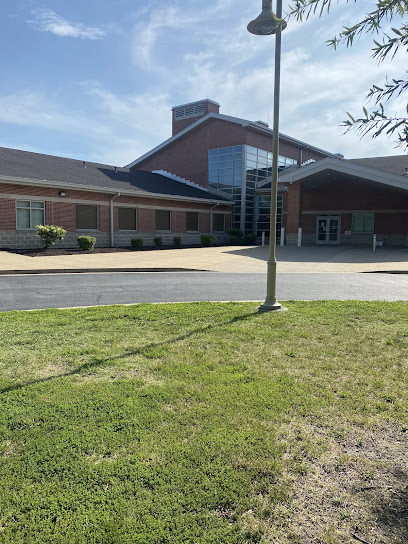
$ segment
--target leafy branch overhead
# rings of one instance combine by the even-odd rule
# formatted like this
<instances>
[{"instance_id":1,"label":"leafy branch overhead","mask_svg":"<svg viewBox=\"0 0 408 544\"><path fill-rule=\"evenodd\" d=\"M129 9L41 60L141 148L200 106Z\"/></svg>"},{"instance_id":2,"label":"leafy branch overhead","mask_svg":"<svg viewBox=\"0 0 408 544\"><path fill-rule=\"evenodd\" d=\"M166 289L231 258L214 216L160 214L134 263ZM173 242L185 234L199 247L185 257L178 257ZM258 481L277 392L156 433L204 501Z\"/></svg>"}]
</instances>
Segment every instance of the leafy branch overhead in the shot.
<instances>
[{"instance_id":1,"label":"leafy branch overhead","mask_svg":"<svg viewBox=\"0 0 408 544\"><path fill-rule=\"evenodd\" d=\"M375 9L366 14L362 20L350 27L345 26L338 35L326 42L331 48L336 49L341 43L351 48L355 38L365 33L374 33L381 38L373 40L374 44L372 57L381 62L387 57L394 58L398 50L403 49L408 50L408 23L401 21L399 28L394 27L384 30L383 26L398 18L402 18L408 13L408 0L378 0L375 5ZM373 85L365 98L374 101L375 106L370 112L363 106L363 114L359 117L347 113L348 118L342 123L347 132L354 129L362 136L370 134L375 138L382 134L392 135L396 132L398 139L398 145L408 148L408 103L402 116L386 114L384 103L393 98L397 98L408 91L408 80L405 75L405 79L387 79L383 86ZM308 19L310 15L317 14L320 18L325 11L330 12L332 0L297 0L290 8L290 15L294 15L298 21Z\"/></svg>"}]
</instances>

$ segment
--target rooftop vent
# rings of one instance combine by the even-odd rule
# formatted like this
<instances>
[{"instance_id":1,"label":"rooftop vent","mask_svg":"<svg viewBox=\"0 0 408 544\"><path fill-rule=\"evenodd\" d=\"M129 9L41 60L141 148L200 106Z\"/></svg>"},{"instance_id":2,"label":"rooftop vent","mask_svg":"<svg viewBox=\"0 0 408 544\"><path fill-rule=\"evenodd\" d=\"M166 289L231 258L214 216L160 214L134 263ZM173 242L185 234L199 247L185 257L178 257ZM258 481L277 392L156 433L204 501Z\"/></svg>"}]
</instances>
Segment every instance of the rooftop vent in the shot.
<instances>
[{"instance_id":1,"label":"rooftop vent","mask_svg":"<svg viewBox=\"0 0 408 544\"><path fill-rule=\"evenodd\" d=\"M269 124L267 122L260 120L256 121L255 123L265 127L268 128L269 128Z\"/></svg>"},{"instance_id":2,"label":"rooftop vent","mask_svg":"<svg viewBox=\"0 0 408 544\"><path fill-rule=\"evenodd\" d=\"M202 104L198 104L189 106L182 107L178 109L174 110L174 115L176 120L194 116L199 116L204 115L204 103L200 103Z\"/></svg>"}]
</instances>

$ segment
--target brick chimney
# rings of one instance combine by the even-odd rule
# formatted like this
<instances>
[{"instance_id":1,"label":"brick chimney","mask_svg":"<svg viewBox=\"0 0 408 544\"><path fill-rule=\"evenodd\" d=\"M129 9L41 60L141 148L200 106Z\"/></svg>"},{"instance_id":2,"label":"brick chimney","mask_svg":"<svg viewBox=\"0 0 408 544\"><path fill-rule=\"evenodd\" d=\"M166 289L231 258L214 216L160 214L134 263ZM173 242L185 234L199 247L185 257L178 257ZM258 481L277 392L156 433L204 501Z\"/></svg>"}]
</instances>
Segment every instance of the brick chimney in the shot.
<instances>
[{"instance_id":1,"label":"brick chimney","mask_svg":"<svg viewBox=\"0 0 408 544\"><path fill-rule=\"evenodd\" d=\"M193 123L210 112L219 113L220 105L215 101L208 99L177 106L172 108L172 136L173 136Z\"/></svg>"}]
</instances>

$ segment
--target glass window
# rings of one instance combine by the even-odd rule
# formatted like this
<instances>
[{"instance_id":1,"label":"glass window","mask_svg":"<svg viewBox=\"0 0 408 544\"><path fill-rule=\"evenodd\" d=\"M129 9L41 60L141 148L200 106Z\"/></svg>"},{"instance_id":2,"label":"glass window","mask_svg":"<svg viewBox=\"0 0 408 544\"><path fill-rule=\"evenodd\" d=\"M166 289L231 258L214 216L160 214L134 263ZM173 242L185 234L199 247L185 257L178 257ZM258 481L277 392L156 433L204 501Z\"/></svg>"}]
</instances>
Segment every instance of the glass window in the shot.
<instances>
[{"instance_id":1,"label":"glass window","mask_svg":"<svg viewBox=\"0 0 408 544\"><path fill-rule=\"evenodd\" d=\"M98 206L94 205L81 205L77 204L76 207L76 229L81 230L98 230Z\"/></svg>"},{"instance_id":2,"label":"glass window","mask_svg":"<svg viewBox=\"0 0 408 544\"><path fill-rule=\"evenodd\" d=\"M213 219L214 232L224 232L225 230L225 215L223 214L214 214Z\"/></svg>"},{"instance_id":3,"label":"glass window","mask_svg":"<svg viewBox=\"0 0 408 544\"><path fill-rule=\"evenodd\" d=\"M45 203L36 201L16 201L16 225L17 229L34 229L38 225L45 225Z\"/></svg>"},{"instance_id":4,"label":"glass window","mask_svg":"<svg viewBox=\"0 0 408 544\"><path fill-rule=\"evenodd\" d=\"M136 230L137 228L136 218L137 213L135 208L128 208L118 207L119 223L119 230Z\"/></svg>"},{"instance_id":5,"label":"glass window","mask_svg":"<svg viewBox=\"0 0 408 544\"><path fill-rule=\"evenodd\" d=\"M359 233L374 233L374 213L353 213L352 218L352 232Z\"/></svg>"},{"instance_id":6,"label":"glass window","mask_svg":"<svg viewBox=\"0 0 408 544\"><path fill-rule=\"evenodd\" d=\"M196 232L199 231L199 216L198 212L186 212L186 231L192 231Z\"/></svg>"},{"instance_id":7,"label":"glass window","mask_svg":"<svg viewBox=\"0 0 408 544\"><path fill-rule=\"evenodd\" d=\"M209 155L210 157L217 156L218 156L219 152L219 150L217 149L210 149L209 151Z\"/></svg>"},{"instance_id":8,"label":"glass window","mask_svg":"<svg viewBox=\"0 0 408 544\"><path fill-rule=\"evenodd\" d=\"M220 148L219 150L219 154L222 155L232 153L234 152L234 148L232 147L227 147L225 148Z\"/></svg>"},{"instance_id":9,"label":"glass window","mask_svg":"<svg viewBox=\"0 0 408 544\"><path fill-rule=\"evenodd\" d=\"M156 230L170 231L170 211L168 210L156 210Z\"/></svg>"}]
</instances>

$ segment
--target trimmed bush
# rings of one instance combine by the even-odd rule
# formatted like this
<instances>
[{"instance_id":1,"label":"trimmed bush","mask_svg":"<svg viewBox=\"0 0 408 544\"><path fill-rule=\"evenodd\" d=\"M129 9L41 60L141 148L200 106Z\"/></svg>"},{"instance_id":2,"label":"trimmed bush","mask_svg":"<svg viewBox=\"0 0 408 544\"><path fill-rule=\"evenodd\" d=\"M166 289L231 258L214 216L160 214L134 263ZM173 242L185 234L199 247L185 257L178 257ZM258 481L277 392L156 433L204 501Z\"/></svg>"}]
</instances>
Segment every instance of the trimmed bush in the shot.
<instances>
[{"instance_id":1,"label":"trimmed bush","mask_svg":"<svg viewBox=\"0 0 408 544\"><path fill-rule=\"evenodd\" d=\"M231 236L238 237L236 238L241 239L243 236L243 232L241 230L237 229L230 229L229 231L228 229L228 234Z\"/></svg>"},{"instance_id":2,"label":"trimmed bush","mask_svg":"<svg viewBox=\"0 0 408 544\"><path fill-rule=\"evenodd\" d=\"M39 236L41 244L45 250L52 245L56 245L54 244L58 241L63 240L67 232L63 227L51 225L38 225L35 227L38 236Z\"/></svg>"},{"instance_id":3,"label":"trimmed bush","mask_svg":"<svg viewBox=\"0 0 408 544\"><path fill-rule=\"evenodd\" d=\"M96 241L96 237L86 236L79 236L78 238L77 236L77 241L80 248L80 249L84 250L91 251L94 249Z\"/></svg>"},{"instance_id":4,"label":"trimmed bush","mask_svg":"<svg viewBox=\"0 0 408 544\"><path fill-rule=\"evenodd\" d=\"M132 238L131 243L132 248L135 249L142 249L144 243L142 238Z\"/></svg>"},{"instance_id":5,"label":"trimmed bush","mask_svg":"<svg viewBox=\"0 0 408 544\"><path fill-rule=\"evenodd\" d=\"M208 247L212 246L214 242L214 238L212 235L208 234L202 234L200 237L202 246L207 247Z\"/></svg>"},{"instance_id":6,"label":"trimmed bush","mask_svg":"<svg viewBox=\"0 0 408 544\"><path fill-rule=\"evenodd\" d=\"M253 233L249 233L244 236L244 242L249 245L255 244L256 240L256 235Z\"/></svg>"},{"instance_id":7,"label":"trimmed bush","mask_svg":"<svg viewBox=\"0 0 408 544\"><path fill-rule=\"evenodd\" d=\"M179 247L181 247L182 243L181 245L181 237L177 236L173 238L173 242L174 246Z\"/></svg>"},{"instance_id":8,"label":"trimmed bush","mask_svg":"<svg viewBox=\"0 0 408 544\"><path fill-rule=\"evenodd\" d=\"M240 238L238 236L230 235L230 244L233 245L238 245L240 241Z\"/></svg>"},{"instance_id":9,"label":"trimmed bush","mask_svg":"<svg viewBox=\"0 0 408 544\"><path fill-rule=\"evenodd\" d=\"M162 248L163 244L162 237L158 236L153 239L154 246L157 248Z\"/></svg>"}]
</instances>

